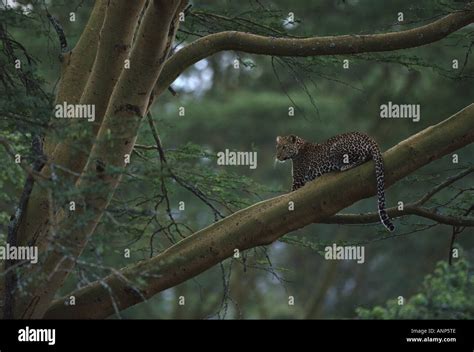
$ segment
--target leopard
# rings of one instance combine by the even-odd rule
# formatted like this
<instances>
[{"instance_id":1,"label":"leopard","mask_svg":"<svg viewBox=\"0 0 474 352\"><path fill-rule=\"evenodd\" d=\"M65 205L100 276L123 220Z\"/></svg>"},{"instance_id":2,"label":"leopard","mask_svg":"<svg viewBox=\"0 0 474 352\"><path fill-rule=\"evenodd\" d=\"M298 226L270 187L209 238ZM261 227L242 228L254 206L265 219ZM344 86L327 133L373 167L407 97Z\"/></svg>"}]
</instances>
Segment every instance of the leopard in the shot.
<instances>
[{"instance_id":1,"label":"leopard","mask_svg":"<svg viewBox=\"0 0 474 352\"><path fill-rule=\"evenodd\" d=\"M324 174L332 172L342 172L356 167L373 159L375 166L376 185L377 195L377 205L379 217L382 224L386 229L392 232L395 228L386 211L385 206L385 202L384 161L379 147L377 143L373 138L366 134L361 132L347 132L332 137L320 143L313 143L293 134L285 136L277 136L276 141L276 159L282 162L291 159L292 163L292 191L296 191L307 183L316 179Z\"/></svg>"}]
</instances>

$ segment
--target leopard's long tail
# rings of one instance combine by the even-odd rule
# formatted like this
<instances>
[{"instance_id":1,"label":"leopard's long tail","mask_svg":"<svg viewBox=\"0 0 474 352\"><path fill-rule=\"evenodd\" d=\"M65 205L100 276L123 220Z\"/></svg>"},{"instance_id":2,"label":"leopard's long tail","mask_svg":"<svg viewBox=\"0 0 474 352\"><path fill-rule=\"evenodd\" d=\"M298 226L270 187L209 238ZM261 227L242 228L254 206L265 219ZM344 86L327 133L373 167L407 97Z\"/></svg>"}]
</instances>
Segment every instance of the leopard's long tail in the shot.
<instances>
[{"instance_id":1,"label":"leopard's long tail","mask_svg":"<svg viewBox=\"0 0 474 352\"><path fill-rule=\"evenodd\" d=\"M385 195L384 190L385 186L384 179L384 164L382 156L380 150L374 141L371 148L372 157L374 161L375 165L375 170L377 193L378 207L378 211L381 223L390 231L393 231L395 228L388 215L385 209Z\"/></svg>"}]
</instances>

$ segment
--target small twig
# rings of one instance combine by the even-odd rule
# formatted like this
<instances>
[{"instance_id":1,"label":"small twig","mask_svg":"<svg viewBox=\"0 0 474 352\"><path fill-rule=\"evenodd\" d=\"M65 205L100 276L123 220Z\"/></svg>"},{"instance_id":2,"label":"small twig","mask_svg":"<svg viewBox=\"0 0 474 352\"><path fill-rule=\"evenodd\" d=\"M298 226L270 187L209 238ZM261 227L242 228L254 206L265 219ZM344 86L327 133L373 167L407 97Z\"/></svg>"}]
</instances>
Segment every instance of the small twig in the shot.
<instances>
[{"instance_id":1,"label":"small twig","mask_svg":"<svg viewBox=\"0 0 474 352\"><path fill-rule=\"evenodd\" d=\"M450 242L449 251L448 261L449 265L452 265L453 252L454 248L454 244L456 239L458 235L464 231L465 227L453 226L452 230L452 234ZM474 206L473 204L464 214L464 216L467 216L473 209L474 211Z\"/></svg>"},{"instance_id":2,"label":"small twig","mask_svg":"<svg viewBox=\"0 0 474 352\"><path fill-rule=\"evenodd\" d=\"M446 180L439 184L427 193L420 199L414 204L419 205L425 204L428 200L429 200L437 193L443 189L447 187L456 181L466 176L474 171L474 167L470 167L462 171L457 174L447 178Z\"/></svg>"},{"instance_id":3,"label":"small twig","mask_svg":"<svg viewBox=\"0 0 474 352\"><path fill-rule=\"evenodd\" d=\"M166 186L164 174L165 167L171 174L171 172L167 164L166 156L163 150L161 141L159 136L150 111L147 114L147 118L153 137L155 141L159 156L161 165L160 180L161 178L161 189L163 196L162 200L164 200L166 205L166 211L170 220L176 231L183 239L185 237L181 232L177 224L171 211L171 207ZM159 202L155 207L156 209L159 205ZM159 230L160 232L163 228L161 226ZM172 237L172 244L174 241ZM171 236L171 230L170 233Z\"/></svg>"},{"instance_id":4,"label":"small twig","mask_svg":"<svg viewBox=\"0 0 474 352\"><path fill-rule=\"evenodd\" d=\"M169 85L168 90L173 96L177 97L178 95L178 93L170 86Z\"/></svg>"},{"instance_id":5,"label":"small twig","mask_svg":"<svg viewBox=\"0 0 474 352\"><path fill-rule=\"evenodd\" d=\"M155 145L149 145L135 144L134 147L135 149L152 150L156 150L154 149L158 150L157 146Z\"/></svg>"},{"instance_id":6,"label":"small twig","mask_svg":"<svg viewBox=\"0 0 474 352\"><path fill-rule=\"evenodd\" d=\"M61 49L61 53L65 53L69 51L66 36L64 30L62 26L56 18L50 14L48 10L46 8L47 16L48 18L56 32L58 36L60 44Z\"/></svg>"},{"instance_id":7,"label":"small twig","mask_svg":"<svg viewBox=\"0 0 474 352\"><path fill-rule=\"evenodd\" d=\"M459 74L459 76L463 76L462 75L467 65L470 54L472 49L474 45L474 41L471 41L466 52L464 62Z\"/></svg>"},{"instance_id":8,"label":"small twig","mask_svg":"<svg viewBox=\"0 0 474 352\"><path fill-rule=\"evenodd\" d=\"M151 113L147 113L147 118L156 144L156 148L158 151L162 165L162 172L165 167L170 176L180 185L195 195L210 208L211 208L214 213L215 219L222 218L226 217L207 199L207 198L200 190L187 183L182 179L175 174L167 163L166 157L155 125Z\"/></svg>"}]
</instances>

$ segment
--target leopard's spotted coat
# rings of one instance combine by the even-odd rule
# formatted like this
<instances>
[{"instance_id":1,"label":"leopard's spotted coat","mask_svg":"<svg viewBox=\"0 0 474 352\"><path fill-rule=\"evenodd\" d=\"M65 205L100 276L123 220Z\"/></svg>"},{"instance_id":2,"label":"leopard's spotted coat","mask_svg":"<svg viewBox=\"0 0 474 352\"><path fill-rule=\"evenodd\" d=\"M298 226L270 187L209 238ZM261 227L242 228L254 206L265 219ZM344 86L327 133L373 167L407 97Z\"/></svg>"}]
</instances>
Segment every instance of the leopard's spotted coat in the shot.
<instances>
[{"instance_id":1,"label":"leopard's spotted coat","mask_svg":"<svg viewBox=\"0 0 474 352\"><path fill-rule=\"evenodd\" d=\"M277 159L281 161L292 159L293 165L292 173L293 177L293 185L292 189L295 190L303 186L308 182L315 179L323 174L335 171L343 171L357 166L369 160L374 160L376 179L379 217L383 225L390 231L394 231L394 226L390 220L385 210L384 179L384 164L380 150L376 142L370 137L365 134L358 132L351 132L335 136L320 144L307 142L300 137L293 135L282 137L277 137Z\"/></svg>"}]
</instances>

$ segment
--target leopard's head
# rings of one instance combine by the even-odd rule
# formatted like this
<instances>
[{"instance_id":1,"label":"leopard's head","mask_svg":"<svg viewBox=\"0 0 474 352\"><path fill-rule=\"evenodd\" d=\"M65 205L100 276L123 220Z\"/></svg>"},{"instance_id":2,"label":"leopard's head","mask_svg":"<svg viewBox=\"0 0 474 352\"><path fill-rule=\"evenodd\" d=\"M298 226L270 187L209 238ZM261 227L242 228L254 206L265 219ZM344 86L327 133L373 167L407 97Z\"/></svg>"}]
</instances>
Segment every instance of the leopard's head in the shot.
<instances>
[{"instance_id":1,"label":"leopard's head","mask_svg":"<svg viewBox=\"0 0 474 352\"><path fill-rule=\"evenodd\" d=\"M293 135L289 135L287 136L278 136L276 139L276 158L280 161L284 161L293 158L297 156L300 148L304 141L303 139L297 136Z\"/></svg>"}]
</instances>

